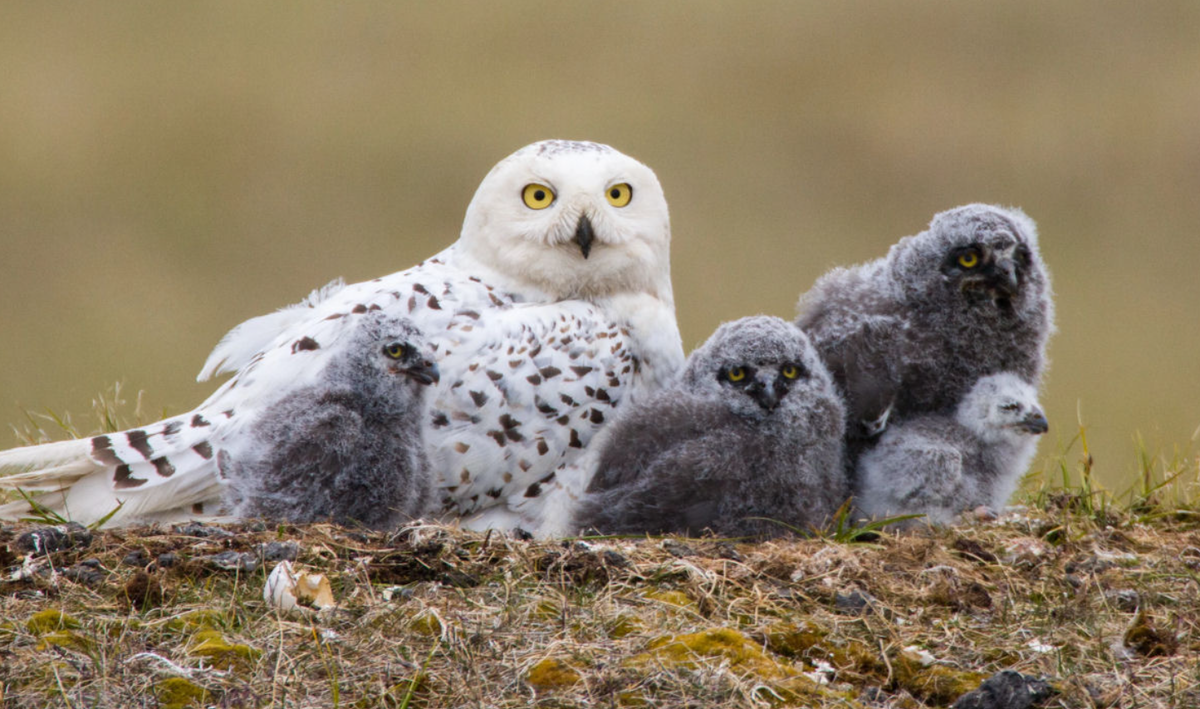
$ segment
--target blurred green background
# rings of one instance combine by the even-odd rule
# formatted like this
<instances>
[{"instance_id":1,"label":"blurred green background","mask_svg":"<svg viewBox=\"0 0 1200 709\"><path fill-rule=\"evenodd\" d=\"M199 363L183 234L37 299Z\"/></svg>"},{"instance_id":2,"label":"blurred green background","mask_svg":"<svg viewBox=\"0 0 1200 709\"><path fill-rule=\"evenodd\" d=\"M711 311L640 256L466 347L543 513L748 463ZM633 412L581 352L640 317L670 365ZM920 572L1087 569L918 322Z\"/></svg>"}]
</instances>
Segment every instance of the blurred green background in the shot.
<instances>
[{"instance_id":1,"label":"blurred green background","mask_svg":"<svg viewBox=\"0 0 1200 709\"><path fill-rule=\"evenodd\" d=\"M174 414L192 408L215 387L193 379L211 348L233 324L292 302L336 276L358 281L404 268L455 240L466 204L489 167L516 148L544 137L606 141L656 169L672 207L673 271L680 325L689 351L721 321L761 311L791 317L797 296L828 268L878 257L899 237L921 231L935 212L974 200L1020 205L1038 222L1058 296L1059 324L1045 396L1052 427L1040 452L1062 456L1083 418L1100 478L1118 489L1133 483L1139 431L1151 452L1187 449L1200 421L1200 2L1073 2L457 3L5 3L0 22L0 421L20 424L23 409L88 412L93 395L118 380ZM5 428L0 446L16 445L17 436Z\"/></svg>"}]
</instances>

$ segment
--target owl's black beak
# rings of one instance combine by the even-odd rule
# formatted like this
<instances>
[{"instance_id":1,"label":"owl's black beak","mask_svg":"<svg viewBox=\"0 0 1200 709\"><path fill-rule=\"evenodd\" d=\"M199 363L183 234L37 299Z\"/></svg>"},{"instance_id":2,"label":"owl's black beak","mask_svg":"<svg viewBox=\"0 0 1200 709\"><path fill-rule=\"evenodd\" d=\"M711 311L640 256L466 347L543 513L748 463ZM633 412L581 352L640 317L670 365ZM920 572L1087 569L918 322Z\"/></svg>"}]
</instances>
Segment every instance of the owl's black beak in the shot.
<instances>
[{"instance_id":1,"label":"owl's black beak","mask_svg":"<svg viewBox=\"0 0 1200 709\"><path fill-rule=\"evenodd\" d=\"M1011 298L1018 294L1020 284L1015 262L1008 258L1000 258L985 270L989 286L995 291Z\"/></svg>"},{"instance_id":2,"label":"owl's black beak","mask_svg":"<svg viewBox=\"0 0 1200 709\"><path fill-rule=\"evenodd\" d=\"M754 381L746 388L747 394L766 411L773 411L779 404L782 397L785 392L776 387L773 379L766 376L756 376Z\"/></svg>"},{"instance_id":3,"label":"owl's black beak","mask_svg":"<svg viewBox=\"0 0 1200 709\"><path fill-rule=\"evenodd\" d=\"M590 254L591 245L594 239L594 232L590 221L586 214L580 216L580 219L575 234L575 241L580 247L583 256L586 260Z\"/></svg>"},{"instance_id":4,"label":"owl's black beak","mask_svg":"<svg viewBox=\"0 0 1200 709\"><path fill-rule=\"evenodd\" d=\"M1040 435L1048 432L1048 422L1044 414L1040 409L1034 408L1017 424L1020 429L1034 435Z\"/></svg>"},{"instance_id":5,"label":"owl's black beak","mask_svg":"<svg viewBox=\"0 0 1200 709\"><path fill-rule=\"evenodd\" d=\"M423 359L418 361L404 371L408 377L422 384L427 385L439 382L439 371L436 363Z\"/></svg>"}]
</instances>

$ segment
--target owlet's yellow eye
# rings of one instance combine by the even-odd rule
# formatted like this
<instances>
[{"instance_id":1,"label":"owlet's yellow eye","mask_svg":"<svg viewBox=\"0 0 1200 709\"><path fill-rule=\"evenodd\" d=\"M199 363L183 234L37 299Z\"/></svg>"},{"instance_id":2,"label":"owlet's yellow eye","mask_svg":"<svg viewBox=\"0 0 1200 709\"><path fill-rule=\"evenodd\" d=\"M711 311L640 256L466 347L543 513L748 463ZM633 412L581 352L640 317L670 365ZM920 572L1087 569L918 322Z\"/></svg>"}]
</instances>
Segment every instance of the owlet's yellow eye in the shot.
<instances>
[{"instance_id":1,"label":"owlet's yellow eye","mask_svg":"<svg viewBox=\"0 0 1200 709\"><path fill-rule=\"evenodd\" d=\"M407 347L404 343L394 342L388 344L383 347L383 351L386 356L392 359L402 359L407 353Z\"/></svg>"},{"instance_id":2,"label":"owlet's yellow eye","mask_svg":"<svg viewBox=\"0 0 1200 709\"><path fill-rule=\"evenodd\" d=\"M608 188L606 195L608 201L612 206L620 208L629 204L632 196L632 189L630 185L626 183L622 183Z\"/></svg>"},{"instance_id":3,"label":"owlet's yellow eye","mask_svg":"<svg viewBox=\"0 0 1200 709\"><path fill-rule=\"evenodd\" d=\"M746 376L746 370L742 367L731 367L726 374L727 377L730 382L738 382L744 380Z\"/></svg>"},{"instance_id":4,"label":"owlet's yellow eye","mask_svg":"<svg viewBox=\"0 0 1200 709\"><path fill-rule=\"evenodd\" d=\"M958 257L958 264L964 268L969 269L976 267L979 262L979 256L977 252L973 250L971 250L964 253Z\"/></svg>"},{"instance_id":5,"label":"owlet's yellow eye","mask_svg":"<svg viewBox=\"0 0 1200 709\"><path fill-rule=\"evenodd\" d=\"M535 210L541 210L547 208L552 204L556 196L554 192L547 186L535 183L527 184L523 189L522 197L526 206Z\"/></svg>"},{"instance_id":6,"label":"owlet's yellow eye","mask_svg":"<svg viewBox=\"0 0 1200 709\"><path fill-rule=\"evenodd\" d=\"M781 370L782 375L787 379L796 379L799 375L799 369L793 365L784 365Z\"/></svg>"}]
</instances>

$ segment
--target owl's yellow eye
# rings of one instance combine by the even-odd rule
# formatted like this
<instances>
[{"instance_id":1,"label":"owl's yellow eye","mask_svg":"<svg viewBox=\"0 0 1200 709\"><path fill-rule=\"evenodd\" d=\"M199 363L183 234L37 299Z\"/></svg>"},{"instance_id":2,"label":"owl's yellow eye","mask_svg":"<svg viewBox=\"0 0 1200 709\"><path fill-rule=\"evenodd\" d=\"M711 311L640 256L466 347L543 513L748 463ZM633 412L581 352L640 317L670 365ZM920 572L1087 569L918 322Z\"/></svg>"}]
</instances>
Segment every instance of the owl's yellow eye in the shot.
<instances>
[{"instance_id":1,"label":"owl's yellow eye","mask_svg":"<svg viewBox=\"0 0 1200 709\"><path fill-rule=\"evenodd\" d=\"M383 351L386 356L392 359L402 359L407 353L407 347L405 344L397 342L393 342L383 346Z\"/></svg>"},{"instance_id":2,"label":"owl's yellow eye","mask_svg":"<svg viewBox=\"0 0 1200 709\"><path fill-rule=\"evenodd\" d=\"M731 367L726 374L727 377L730 382L738 382L744 380L746 376L746 370L742 367Z\"/></svg>"},{"instance_id":3,"label":"owl's yellow eye","mask_svg":"<svg viewBox=\"0 0 1200 709\"><path fill-rule=\"evenodd\" d=\"M787 379L796 379L799 375L799 369L793 365L786 365L781 368L782 375Z\"/></svg>"},{"instance_id":4,"label":"owl's yellow eye","mask_svg":"<svg viewBox=\"0 0 1200 709\"><path fill-rule=\"evenodd\" d=\"M606 195L608 201L612 206L620 208L629 204L632 196L632 187L627 183L622 183L608 188Z\"/></svg>"},{"instance_id":5,"label":"owl's yellow eye","mask_svg":"<svg viewBox=\"0 0 1200 709\"><path fill-rule=\"evenodd\" d=\"M526 206L535 210L541 210L550 206L553 202L556 196L554 192L547 186L535 183L527 184L523 189L522 197Z\"/></svg>"},{"instance_id":6,"label":"owl's yellow eye","mask_svg":"<svg viewBox=\"0 0 1200 709\"><path fill-rule=\"evenodd\" d=\"M979 262L979 256L977 252L973 250L971 250L964 253L958 257L958 264L964 268L969 269L976 267Z\"/></svg>"}]
</instances>

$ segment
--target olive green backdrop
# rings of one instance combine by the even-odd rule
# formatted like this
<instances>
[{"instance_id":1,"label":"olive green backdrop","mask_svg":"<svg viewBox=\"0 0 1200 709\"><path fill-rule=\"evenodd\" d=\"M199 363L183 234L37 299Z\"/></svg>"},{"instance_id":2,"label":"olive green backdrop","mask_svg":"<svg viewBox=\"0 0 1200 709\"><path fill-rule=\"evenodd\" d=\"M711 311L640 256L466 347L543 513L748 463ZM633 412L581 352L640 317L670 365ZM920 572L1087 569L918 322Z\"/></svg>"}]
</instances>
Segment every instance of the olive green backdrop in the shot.
<instances>
[{"instance_id":1,"label":"olive green backdrop","mask_svg":"<svg viewBox=\"0 0 1200 709\"><path fill-rule=\"evenodd\" d=\"M174 413L196 405L215 387L193 381L208 352L229 327L290 302L338 275L357 281L401 269L452 242L473 189L493 163L524 144L543 138L591 139L611 144L654 167L672 205L673 273L684 345L691 350L721 321L758 312L792 316L796 297L829 267L881 256L896 238L922 230L934 212L973 200L1019 205L1038 221L1058 295L1059 323L1045 395L1052 428L1040 451L1062 455L1083 413L1100 476L1116 488L1132 482L1138 431L1151 451L1187 447L1200 419L1200 2L929 2L89 3L5 3L0 10L0 422L21 423L23 408L88 412L92 395L118 380ZM16 445L17 437L5 428L0 446Z\"/></svg>"}]
</instances>

